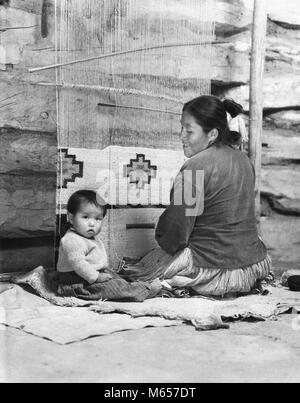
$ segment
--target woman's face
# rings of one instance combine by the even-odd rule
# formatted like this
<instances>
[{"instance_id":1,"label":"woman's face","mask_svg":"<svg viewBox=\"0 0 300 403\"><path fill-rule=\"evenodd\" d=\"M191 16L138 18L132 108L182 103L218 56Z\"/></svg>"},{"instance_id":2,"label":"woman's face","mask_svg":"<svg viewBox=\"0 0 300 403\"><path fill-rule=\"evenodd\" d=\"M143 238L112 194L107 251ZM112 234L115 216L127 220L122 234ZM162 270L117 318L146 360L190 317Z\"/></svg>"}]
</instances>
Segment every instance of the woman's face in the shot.
<instances>
[{"instance_id":1,"label":"woman's face","mask_svg":"<svg viewBox=\"0 0 300 403\"><path fill-rule=\"evenodd\" d=\"M182 116L181 123L182 127L181 136L180 136L183 146L184 153L187 158L191 158L193 156L206 149L210 142L209 135L204 132L203 128L199 125L195 119L189 112L185 111Z\"/></svg>"}]
</instances>

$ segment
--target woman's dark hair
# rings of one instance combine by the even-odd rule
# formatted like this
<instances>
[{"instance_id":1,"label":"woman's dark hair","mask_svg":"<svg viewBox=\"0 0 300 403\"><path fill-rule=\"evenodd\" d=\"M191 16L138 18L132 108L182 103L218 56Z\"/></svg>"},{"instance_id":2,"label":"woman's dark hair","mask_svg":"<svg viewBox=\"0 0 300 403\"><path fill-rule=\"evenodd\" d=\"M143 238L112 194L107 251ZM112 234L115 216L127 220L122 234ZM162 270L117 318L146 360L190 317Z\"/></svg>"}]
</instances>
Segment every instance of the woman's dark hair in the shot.
<instances>
[{"instance_id":1,"label":"woman's dark hair","mask_svg":"<svg viewBox=\"0 0 300 403\"><path fill-rule=\"evenodd\" d=\"M104 218L107 212L107 206L101 197L97 195L97 193L93 191L87 190L81 190L76 192L70 197L70 198L67 205L67 210L70 214L75 215L79 210L83 203L89 203L94 205L100 208L102 208L103 212L103 216Z\"/></svg>"},{"instance_id":2,"label":"woman's dark hair","mask_svg":"<svg viewBox=\"0 0 300 403\"><path fill-rule=\"evenodd\" d=\"M230 99L226 99L222 101L218 98L214 96L201 96L185 104L183 108L183 112L187 112L195 118L197 122L203 129L205 133L209 133L213 129L218 129L219 134L217 142L221 142L227 145L239 144L241 137L241 133L230 131L227 118L227 112L234 118L245 111L241 105Z\"/></svg>"}]
</instances>

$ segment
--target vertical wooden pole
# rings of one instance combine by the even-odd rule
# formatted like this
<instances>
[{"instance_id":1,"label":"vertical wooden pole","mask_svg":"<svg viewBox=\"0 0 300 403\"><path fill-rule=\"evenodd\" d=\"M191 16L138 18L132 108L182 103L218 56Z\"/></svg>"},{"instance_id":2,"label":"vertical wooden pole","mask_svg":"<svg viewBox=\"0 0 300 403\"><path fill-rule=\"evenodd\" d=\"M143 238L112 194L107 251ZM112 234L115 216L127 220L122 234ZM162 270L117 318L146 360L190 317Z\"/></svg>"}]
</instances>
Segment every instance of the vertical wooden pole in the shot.
<instances>
[{"instance_id":1,"label":"vertical wooden pole","mask_svg":"<svg viewBox=\"0 0 300 403\"><path fill-rule=\"evenodd\" d=\"M249 156L255 168L256 175L255 186L255 204L256 216L258 223L260 222L261 208L260 204L261 202L260 196L261 178L262 146L263 111L263 80L265 60L266 37L267 25L267 0L254 0L253 26L252 39L251 73L250 78L250 121Z\"/></svg>"},{"instance_id":2,"label":"vertical wooden pole","mask_svg":"<svg viewBox=\"0 0 300 403\"><path fill-rule=\"evenodd\" d=\"M42 4L41 21L41 34L43 38L47 38L48 34L48 2L47 0L43 0Z\"/></svg>"}]
</instances>

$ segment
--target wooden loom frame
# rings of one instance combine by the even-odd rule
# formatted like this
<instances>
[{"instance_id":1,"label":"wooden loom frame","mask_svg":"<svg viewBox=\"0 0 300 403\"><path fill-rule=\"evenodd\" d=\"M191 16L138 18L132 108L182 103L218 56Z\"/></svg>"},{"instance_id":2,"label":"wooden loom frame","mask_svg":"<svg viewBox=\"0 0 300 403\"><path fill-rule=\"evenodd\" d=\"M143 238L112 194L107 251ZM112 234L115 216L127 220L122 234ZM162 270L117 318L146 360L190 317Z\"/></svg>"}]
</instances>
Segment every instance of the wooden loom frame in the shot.
<instances>
[{"instance_id":1,"label":"wooden loom frame","mask_svg":"<svg viewBox=\"0 0 300 403\"><path fill-rule=\"evenodd\" d=\"M261 182L262 148L261 150L262 138L263 114L263 80L265 56L267 21L267 0L254 0L252 39L252 44L250 76L250 87L249 106L250 116L249 139L249 157L255 169L255 212L258 223L260 222L261 208L261 194L260 196ZM68 63L34 68L29 70L29 73L61 67L61 66L84 62L101 58L117 56L115 55L129 53L132 51L124 51L95 57L82 60L77 60ZM137 49L134 51L140 51L152 49L151 47L147 49ZM39 83L42 85L57 85L50 83ZM164 47L172 47L177 45L170 44ZM196 44L184 44L187 46L192 46ZM218 41L210 43L218 43Z\"/></svg>"},{"instance_id":2,"label":"wooden loom frame","mask_svg":"<svg viewBox=\"0 0 300 403\"><path fill-rule=\"evenodd\" d=\"M261 177L262 151L261 147L262 141L263 111L263 80L265 56L266 35L267 25L267 0L254 0L252 39L251 66L250 71L250 87L249 106L250 116L249 139L249 157L255 169L255 211L257 222L260 223L261 209ZM62 65L51 65L28 70L32 73L37 71L51 69L60 67ZM100 56L90 59L80 60L67 63L68 65L100 58L105 57L112 57L117 54L111 54ZM41 83L41 85L56 85L51 83ZM146 49L137 49L138 52ZM185 44L188 46L195 44ZM173 43L168 46L174 46ZM119 53L128 53L128 51ZM45 0L42 1L44 6ZM213 44L219 42L211 42Z\"/></svg>"},{"instance_id":3,"label":"wooden loom frame","mask_svg":"<svg viewBox=\"0 0 300 403\"><path fill-rule=\"evenodd\" d=\"M266 39L267 25L267 0L254 0L253 22L252 39L251 69L250 76L250 96L249 100L250 114L249 151L249 156L255 170L255 211L257 222L260 223L261 211L261 176L262 154L262 140L263 118L263 80L265 60Z\"/></svg>"}]
</instances>

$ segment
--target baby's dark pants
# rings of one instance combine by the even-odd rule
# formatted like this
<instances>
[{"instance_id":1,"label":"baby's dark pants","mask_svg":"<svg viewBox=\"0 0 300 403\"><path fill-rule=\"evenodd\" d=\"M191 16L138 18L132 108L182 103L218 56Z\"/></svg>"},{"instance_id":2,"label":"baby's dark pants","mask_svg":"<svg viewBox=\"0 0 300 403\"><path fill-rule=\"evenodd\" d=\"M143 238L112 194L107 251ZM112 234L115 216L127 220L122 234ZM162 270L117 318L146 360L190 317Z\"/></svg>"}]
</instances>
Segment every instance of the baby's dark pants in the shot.
<instances>
[{"instance_id":1,"label":"baby's dark pants","mask_svg":"<svg viewBox=\"0 0 300 403\"><path fill-rule=\"evenodd\" d=\"M113 278L103 283L96 283L90 284L80 277L75 272L65 273L58 273L59 284L58 291L58 295L66 297L74 297L86 300L101 300L129 302L141 302L147 299L152 298L158 295L161 289L160 283L155 281L150 283L139 281L130 283L111 270L105 269L104 272L109 273Z\"/></svg>"}]
</instances>

